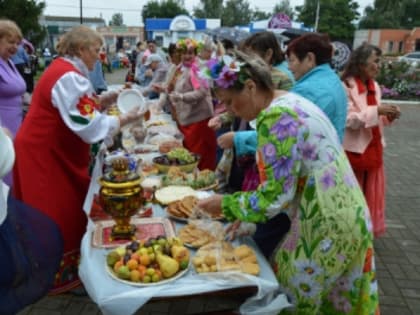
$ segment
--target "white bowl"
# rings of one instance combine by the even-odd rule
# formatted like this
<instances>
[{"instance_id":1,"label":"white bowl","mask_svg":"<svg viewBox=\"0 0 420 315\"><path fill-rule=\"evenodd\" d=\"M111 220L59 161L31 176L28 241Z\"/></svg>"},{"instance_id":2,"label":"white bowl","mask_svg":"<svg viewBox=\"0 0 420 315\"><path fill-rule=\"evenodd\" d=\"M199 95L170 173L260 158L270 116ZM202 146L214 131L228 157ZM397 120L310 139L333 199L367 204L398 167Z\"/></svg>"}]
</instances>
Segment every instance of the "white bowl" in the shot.
<instances>
[{"instance_id":1,"label":"white bowl","mask_svg":"<svg viewBox=\"0 0 420 315\"><path fill-rule=\"evenodd\" d=\"M145 110L146 103L144 98L139 91L132 89L124 89L119 95L117 99L117 105L121 113L126 113L136 108L141 111Z\"/></svg>"}]
</instances>

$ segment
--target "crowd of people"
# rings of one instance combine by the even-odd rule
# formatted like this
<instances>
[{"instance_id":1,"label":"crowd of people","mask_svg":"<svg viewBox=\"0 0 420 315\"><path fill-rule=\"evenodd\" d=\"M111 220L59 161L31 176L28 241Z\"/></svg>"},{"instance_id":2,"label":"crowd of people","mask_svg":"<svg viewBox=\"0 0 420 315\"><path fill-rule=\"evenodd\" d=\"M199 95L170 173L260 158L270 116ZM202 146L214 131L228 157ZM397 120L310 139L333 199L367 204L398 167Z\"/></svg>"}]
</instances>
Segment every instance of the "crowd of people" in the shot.
<instances>
[{"instance_id":1,"label":"crowd of people","mask_svg":"<svg viewBox=\"0 0 420 315\"><path fill-rule=\"evenodd\" d=\"M247 229L271 264L282 289L293 305L283 314L380 314L374 260L373 238L385 233L385 185L383 151L385 146L383 128L400 117L398 106L382 105L380 90L376 82L381 52L379 48L365 44L354 50L343 72L338 74L331 66L333 48L327 35L309 33L288 42L287 51L282 51L274 35L268 31L252 35L236 47L231 43L214 42L210 39L200 42L190 37L169 45L167 54L152 40L138 44L129 66L139 90L159 108L171 114L183 136L183 146L200 157L198 168L214 170L224 189L199 203L199 208L216 216L222 213L232 223L228 229L232 238ZM37 265L45 280L37 289L28 281L22 281L18 294L28 288L33 294L25 296L16 308L32 303L47 292L55 294L69 291L79 286L78 267L81 239L88 221L82 208L89 184L90 145L101 141L110 147L118 131L129 123L140 119L144 113L136 110L117 116L106 115L106 109L116 101L119 92L107 92L98 80L105 62L102 37L96 31L84 26L75 27L61 37L57 50L58 57L53 59L33 89L28 115L22 119L22 97L30 85L12 60L22 60L23 37L18 26L11 20L0 20L0 174L10 189L8 202L0 193L0 236L0 250L7 251L6 240L17 238L9 223L21 220L19 212L11 218L9 209L21 207L49 227L40 233L50 241L41 245L53 247L56 259ZM11 283L16 280L10 270L2 268L0 291L9 292ZM0 312L8 307L1 297ZM34 228L25 223L29 232ZM218 146L223 153L217 154Z\"/></svg>"}]
</instances>

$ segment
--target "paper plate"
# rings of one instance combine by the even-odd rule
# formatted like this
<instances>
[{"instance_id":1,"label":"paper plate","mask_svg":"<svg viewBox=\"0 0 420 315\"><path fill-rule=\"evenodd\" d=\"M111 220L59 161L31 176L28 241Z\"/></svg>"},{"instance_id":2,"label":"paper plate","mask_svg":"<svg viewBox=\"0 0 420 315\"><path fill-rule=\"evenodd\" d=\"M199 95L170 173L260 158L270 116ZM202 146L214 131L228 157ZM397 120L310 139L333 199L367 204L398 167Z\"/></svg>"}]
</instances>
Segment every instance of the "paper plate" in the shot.
<instances>
[{"instance_id":1,"label":"paper plate","mask_svg":"<svg viewBox=\"0 0 420 315\"><path fill-rule=\"evenodd\" d=\"M119 95L117 99L117 105L121 113L126 113L136 108L137 108L142 111L145 109L146 103L144 98L140 93L139 91L132 89L124 89Z\"/></svg>"}]
</instances>

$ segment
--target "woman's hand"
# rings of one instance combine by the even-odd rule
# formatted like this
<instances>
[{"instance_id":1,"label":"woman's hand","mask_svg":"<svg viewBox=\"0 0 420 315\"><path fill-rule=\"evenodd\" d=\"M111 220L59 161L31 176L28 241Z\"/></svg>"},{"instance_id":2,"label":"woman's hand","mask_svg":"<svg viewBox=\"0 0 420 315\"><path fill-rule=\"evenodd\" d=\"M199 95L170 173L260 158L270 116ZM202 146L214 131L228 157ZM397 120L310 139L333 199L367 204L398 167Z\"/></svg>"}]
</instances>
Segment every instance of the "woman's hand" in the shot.
<instances>
[{"instance_id":1,"label":"woman's hand","mask_svg":"<svg viewBox=\"0 0 420 315\"><path fill-rule=\"evenodd\" d=\"M116 103L119 93L115 91L111 91L100 95L98 96L100 104L101 104L102 110L105 110L112 105Z\"/></svg>"},{"instance_id":2,"label":"woman's hand","mask_svg":"<svg viewBox=\"0 0 420 315\"><path fill-rule=\"evenodd\" d=\"M183 95L177 92L171 92L173 93L169 94L169 98L172 103L176 103L183 100Z\"/></svg>"},{"instance_id":3,"label":"woman's hand","mask_svg":"<svg viewBox=\"0 0 420 315\"><path fill-rule=\"evenodd\" d=\"M217 130L221 128L222 126L222 121L219 115L218 116L212 117L208 122L208 127L212 128L213 130Z\"/></svg>"},{"instance_id":4,"label":"woman's hand","mask_svg":"<svg viewBox=\"0 0 420 315\"><path fill-rule=\"evenodd\" d=\"M378 115L388 116L386 117L391 121L392 121L399 118L401 113L399 107L394 105L387 105L383 104L385 105L379 105L378 108Z\"/></svg>"},{"instance_id":5,"label":"woman's hand","mask_svg":"<svg viewBox=\"0 0 420 315\"><path fill-rule=\"evenodd\" d=\"M256 225L253 223L242 222L239 220L237 220L231 224L227 227L225 231L226 235L226 239L229 241L233 241L236 237L253 235L255 233L256 229Z\"/></svg>"},{"instance_id":6,"label":"woman's hand","mask_svg":"<svg viewBox=\"0 0 420 315\"><path fill-rule=\"evenodd\" d=\"M202 211L207 213L211 215L213 217L220 217L222 213L222 207L221 207L223 195L219 194L215 194L207 198L199 200L198 205L197 205Z\"/></svg>"},{"instance_id":7,"label":"woman's hand","mask_svg":"<svg viewBox=\"0 0 420 315\"><path fill-rule=\"evenodd\" d=\"M128 112L119 116L120 126L120 128L130 123L140 119L145 113L145 110L141 111L137 108L134 108Z\"/></svg>"},{"instance_id":8,"label":"woman's hand","mask_svg":"<svg viewBox=\"0 0 420 315\"><path fill-rule=\"evenodd\" d=\"M156 84L152 84L152 87L151 87L154 92L159 93L164 93L166 90L166 88L160 84L154 83Z\"/></svg>"},{"instance_id":9,"label":"woman's hand","mask_svg":"<svg viewBox=\"0 0 420 315\"><path fill-rule=\"evenodd\" d=\"M218 144L220 148L225 149L233 148L234 144L234 140L233 142L235 132L232 131L231 132L227 132L217 138L217 144Z\"/></svg>"}]
</instances>

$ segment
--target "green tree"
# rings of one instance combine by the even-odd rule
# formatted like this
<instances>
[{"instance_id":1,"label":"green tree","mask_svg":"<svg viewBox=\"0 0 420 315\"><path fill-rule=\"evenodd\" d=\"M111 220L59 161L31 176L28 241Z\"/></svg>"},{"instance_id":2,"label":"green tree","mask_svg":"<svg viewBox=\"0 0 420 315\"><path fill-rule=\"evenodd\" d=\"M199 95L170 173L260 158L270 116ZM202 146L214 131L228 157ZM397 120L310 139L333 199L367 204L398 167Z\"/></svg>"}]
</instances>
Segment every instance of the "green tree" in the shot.
<instances>
[{"instance_id":1,"label":"green tree","mask_svg":"<svg viewBox=\"0 0 420 315\"><path fill-rule=\"evenodd\" d=\"M292 21L294 17L294 11L290 4L290 1L288 0L282 0L282 1L274 6L273 10L273 14L279 13L283 13L289 16Z\"/></svg>"},{"instance_id":2,"label":"green tree","mask_svg":"<svg viewBox=\"0 0 420 315\"><path fill-rule=\"evenodd\" d=\"M200 4L199 5L194 7L193 9L193 13L194 17L199 18L220 18L222 14L223 10L223 0L200 0Z\"/></svg>"},{"instance_id":3,"label":"green tree","mask_svg":"<svg viewBox=\"0 0 420 315\"><path fill-rule=\"evenodd\" d=\"M317 6L318 1L320 6L317 31L323 33L328 33L332 40L338 40L346 42L351 42L353 38L355 29L353 22L356 21L359 16L357 10L359 7L358 3L353 0L305 0L304 5L296 7L298 14L298 20L302 22L307 26L314 27L316 18Z\"/></svg>"},{"instance_id":4,"label":"green tree","mask_svg":"<svg viewBox=\"0 0 420 315\"><path fill-rule=\"evenodd\" d=\"M25 38L26 38L36 45L42 42L46 35L46 29L39 24L39 18L42 14L45 7L45 2L40 0L40 2L33 0L0 0L0 17L9 19L15 21L20 28Z\"/></svg>"},{"instance_id":5,"label":"green tree","mask_svg":"<svg viewBox=\"0 0 420 315\"><path fill-rule=\"evenodd\" d=\"M165 0L161 1L155 0L151 0L147 4L143 6L142 16L144 22L148 18L172 18L178 15L183 14L189 15L189 13L183 6L183 1L178 0Z\"/></svg>"},{"instance_id":6,"label":"green tree","mask_svg":"<svg viewBox=\"0 0 420 315\"><path fill-rule=\"evenodd\" d=\"M122 26L124 25L123 21L123 17L122 13L117 13L113 14L110 22L109 23L110 26Z\"/></svg>"},{"instance_id":7,"label":"green tree","mask_svg":"<svg viewBox=\"0 0 420 315\"><path fill-rule=\"evenodd\" d=\"M273 15L269 12L266 12L262 11L257 8L255 8L252 12L251 20L254 21L269 19Z\"/></svg>"},{"instance_id":8,"label":"green tree","mask_svg":"<svg viewBox=\"0 0 420 315\"><path fill-rule=\"evenodd\" d=\"M221 20L223 26L231 26L244 25L248 24L251 20L252 14L248 0L228 0L225 5L222 13Z\"/></svg>"},{"instance_id":9,"label":"green tree","mask_svg":"<svg viewBox=\"0 0 420 315\"><path fill-rule=\"evenodd\" d=\"M364 14L359 23L359 28L365 29L396 28L394 29L405 28L410 29L416 26L420 25L420 0L405 0L399 1L379 0L375 0L374 5L365 8Z\"/></svg>"}]
</instances>

